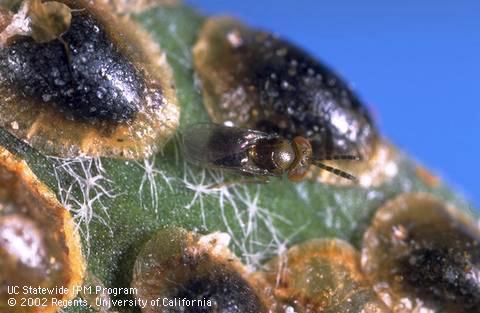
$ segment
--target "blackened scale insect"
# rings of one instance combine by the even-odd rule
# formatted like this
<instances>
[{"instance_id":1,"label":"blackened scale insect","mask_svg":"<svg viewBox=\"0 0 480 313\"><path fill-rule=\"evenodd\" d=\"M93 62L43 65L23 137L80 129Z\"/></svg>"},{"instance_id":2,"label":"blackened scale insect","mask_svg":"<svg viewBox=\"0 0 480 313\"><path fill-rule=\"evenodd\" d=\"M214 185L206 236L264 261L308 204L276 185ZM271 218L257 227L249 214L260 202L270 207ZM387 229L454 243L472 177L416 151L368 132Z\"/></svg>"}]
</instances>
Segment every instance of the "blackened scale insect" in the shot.
<instances>
[{"instance_id":1,"label":"blackened scale insect","mask_svg":"<svg viewBox=\"0 0 480 313\"><path fill-rule=\"evenodd\" d=\"M179 122L180 108L177 102L173 74L162 50L142 27L131 19L113 13L112 8L103 1L75 0L44 1L38 0L24 0L17 11L0 0L0 126L41 153L57 157L104 156L125 159L142 159L157 153L173 134Z\"/></svg>"},{"instance_id":2,"label":"blackened scale insect","mask_svg":"<svg viewBox=\"0 0 480 313\"><path fill-rule=\"evenodd\" d=\"M338 75L299 48L269 33L253 30L230 18L222 17L209 19L205 24L199 41L194 49L196 67L204 85L208 109L215 121L231 121L235 126L253 128L268 132L275 132L290 139L296 136L302 136L311 139L314 154L319 157L333 154L358 152L367 153L366 149L376 137L376 129L368 111L358 97ZM234 98L232 89L236 89L238 94L243 92L245 99ZM218 87L215 79L220 77L226 80ZM224 105L224 110L215 110L214 104ZM219 94L220 89L224 89L227 94ZM244 113L235 105L242 106ZM233 115L228 111L236 111Z\"/></svg>"},{"instance_id":3,"label":"blackened scale insect","mask_svg":"<svg viewBox=\"0 0 480 313\"><path fill-rule=\"evenodd\" d=\"M299 136L289 140L274 133L268 133L246 128L230 127L218 124L208 123L192 124L184 133L184 147L186 157L192 162L207 167L222 168L236 171L246 175L250 175L259 177L280 176L286 173L291 181L300 181L305 177L311 164L350 180L357 180L354 176L336 168L323 164L322 160L359 160L359 157L351 155L334 155L321 159L317 159L313 156L311 143L303 137Z\"/></svg>"},{"instance_id":4,"label":"blackened scale insect","mask_svg":"<svg viewBox=\"0 0 480 313\"><path fill-rule=\"evenodd\" d=\"M217 232L204 235L178 228L171 227L159 231L143 246L137 258L133 272L132 287L139 291L135 295L139 300L155 303L156 299L174 300L188 300L187 304L181 302L174 306L148 305L142 308L142 313L243 313L268 313L277 312L270 309L273 305L271 297L266 294L267 286L261 277L254 279L243 263L232 253L228 247L230 236L226 234Z\"/></svg>"},{"instance_id":5,"label":"blackened scale insect","mask_svg":"<svg viewBox=\"0 0 480 313\"><path fill-rule=\"evenodd\" d=\"M395 163L389 163L394 155L388 145L385 145L365 104L339 75L303 50L291 43L270 33L251 28L229 17L212 17L205 22L193 51L195 68L201 84L204 101L207 110L214 122L237 127L243 127L277 134L291 141L299 135L311 141L313 159L326 161L328 165L338 166L338 162L328 162L328 158L333 155L357 155L362 157L363 162L349 162L344 168L358 176L363 186L378 185L395 172ZM348 184L349 180L338 180L338 175L327 175L328 171L320 171L316 177L323 183Z\"/></svg>"}]
</instances>

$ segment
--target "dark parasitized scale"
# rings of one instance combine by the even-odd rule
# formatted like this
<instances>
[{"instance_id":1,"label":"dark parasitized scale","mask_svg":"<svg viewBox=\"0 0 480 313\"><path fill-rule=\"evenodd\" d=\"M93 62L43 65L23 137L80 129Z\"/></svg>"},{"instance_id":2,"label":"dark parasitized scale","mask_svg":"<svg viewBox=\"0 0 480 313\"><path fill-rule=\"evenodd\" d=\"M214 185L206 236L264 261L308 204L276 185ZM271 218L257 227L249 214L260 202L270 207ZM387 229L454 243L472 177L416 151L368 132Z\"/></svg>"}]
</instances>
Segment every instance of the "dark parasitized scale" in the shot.
<instances>
[{"instance_id":1,"label":"dark parasitized scale","mask_svg":"<svg viewBox=\"0 0 480 313\"><path fill-rule=\"evenodd\" d=\"M165 56L142 29L127 17L116 16L101 2L61 0L44 2L37 0L25 0L17 12L10 12L5 8L0 10L0 113L0 125L45 154L63 157L74 157L80 155L132 158L146 157L158 151L172 135L178 124L179 113L171 70Z\"/></svg>"},{"instance_id":2,"label":"dark parasitized scale","mask_svg":"<svg viewBox=\"0 0 480 313\"><path fill-rule=\"evenodd\" d=\"M199 38L194 48L194 62L201 84L206 107L214 122L240 127L245 127L279 135L288 139L300 136L310 141L313 149L313 158L319 160L325 159L336 155L354 155L362 158L364 162L344 162L340 168L359 177L363 186L378 185L395 171L387 173L383 170L392 158L392 151L381 139L368 110L358 97L337 74L303 50L288 42L267 32L249 28L233 19L225 17L218 17L207 20L200 33ZM349 182L323 172L317 177L323 182L344 184Z\"/></svg>"},{"instance_id":3,"label":"dark parasitized scale","mask_svg":"<svg viewBox=\"0 0 480 313\"><path fill-rule=\"evenodd\" d=\"M173 307L155 306L147 306L141 310L145 313L176 312L201 313L215 312L220 313L265 313L270 312L271 300L263 295L264 286L260 284L264 281L258 281L250 278L247 269L233 254L228 248L229 235L222 233L213 233L204 236L178 228L167 228L156 233L143 247L135 263L132 286L138 289L137 298L150 303L156 299L178 300L188 299L190 304L178 304Z\"/></svg>"},{"instance_id":4,"label":"dark parasitized scale","mask_svg":"<svg viewBox=\"0 0 480 313\"><path fill-rule=\"evenodd\" d=\"M72 23L67 32L62 35L62 41L56 40L43 44L39 44L31 37L24 36L17 39L5 49L0 49L0 72L2 72L2 85L11 88L16 88L27 97L33 97L38 101L54 107L71 118L88 120L95 119L118 122L123 121L131 121L139 110L146 90L144 79L139 71L108 39L104 29L99 27L98 22L86 11L73 13Z\"/></svg>"},{"instance_id":5,"label":"dark parasitized scale","mask_svg":"<svg viewBox=\"0 0 480 313\"><path fill-rule=\"evenodd\" d=\"M252 30L228 18L219 18L208 21L202 32L203 36L195 48L195 60L204 89L209 111L216 122L231 122L237 126L246 126L268 132L275 132L290 139L298 135L311 139L314 148L314 153L320 157L337 154L359 153L365 154L377 135L375 127L366 108L342 79L331 70L294 45L269 33ZM204 51L206 45L213 50Z\"/></svg>"}]
</instances>

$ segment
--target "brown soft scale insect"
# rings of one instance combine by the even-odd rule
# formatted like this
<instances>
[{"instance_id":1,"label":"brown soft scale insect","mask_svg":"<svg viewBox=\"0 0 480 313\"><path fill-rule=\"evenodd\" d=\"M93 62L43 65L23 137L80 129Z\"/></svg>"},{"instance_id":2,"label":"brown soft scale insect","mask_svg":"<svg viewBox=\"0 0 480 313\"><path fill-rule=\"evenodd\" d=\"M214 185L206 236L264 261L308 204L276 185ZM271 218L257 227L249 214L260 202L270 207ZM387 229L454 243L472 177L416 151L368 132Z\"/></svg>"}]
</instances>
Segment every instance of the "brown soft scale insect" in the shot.
<instances>
[{"instance_id":1,"label":"brown soft scale insect","mask_svg":"<svg viewBox=\"0 0 480 313\"><path fill-rule=\"evenodd\" d=\"M311 143L313 159L318 160L325 160L329 166L339 166L339 160L327 160L331 155L351 155L360 156L364 162L349 162L341 165L343 169L359 177L360 183L364 186L377 185L396 173L390 162L392 158L392 153L382 140L366 106L339 75L301 49L287 41L269 33L250 28L231 18L225 17L212 17L205 22L193 51L195 68L200 79L205 105L214 122L232 126L249 128L269 133L275 133L289 140L299 136L305 138ZM326 175L327 171L320 171L316 177L324 183L349 184L349 180L338 180L338 175Z\"/></svg>"},{"instance_id":2,"label":"brown soft scale insect","mask_svg":"<svg viewBox=\"0 0 480 313\"><path fill-rule=\"evenodd\" d=\"M428 194L418 193L414 194L404 194L388 202L377 211L369 228L364 235L362 254L362 269L374 285L376 290L387 305L396 312L434 312L438 313L455 312L471 313L480 311L480 229L469 216Z\"/></svg>"},{"instance_id":3,"label":"brown soft scale insect","mask_svg":"<svg viewBox=\"0 0 480 313\"><path fill-rule=\"evenodd\" d=\"M192 162L207 167L221 168L236 171L245 175L250 175L258 177L280 176L286 173L291 181L300 181L305 177L311 164L350 180L356 180L355 177L345 172L322 163L323 160L359 160L357 156L332 156L316 160L312 152L312 147L309 140L299 136L289 140L275 134L271 134L255 130L206 123L190 125L184 133L183 138L186 157Z\"/></svg>"},{"instance_id":4,"label":"brown soft scale insect","mask_svg":"<svg viewBox=\"0 0 480 313\"><path fill-rule=\"evenodd\" d=\"M0 125L20 139L24 140L43 153L63 157L74 157L80 155L137 158L147 157L158 151L172 135L178 123L179 113L171 71L164 55L145 32L131 20L113 15L109 7L97 1L77 0L67 0L43 2L39 0L26 0L15 14L0 10L0 95Z\"/></svg>"},{"instance_id":5,"label":"brown soft scale insect","mask_svg":"<svg viewBox=\"0 0 480 313\"><path fill-rule=\"evenodd\" d=\"M208 19L203 28L198 42L194 49L196 68L202 81L208 110L216 123L231 122L234 126L253 128L261 131L277 133L285 138L292 139L296 136L304 136L312 142L314 156L318 158L334 154L365 154L376 137L377 131L365 106L338 75L303 51L286 41L266 32L250 29L233 19L220 17ZM243 97L235 98L234 92L242 93Z\"/></svg>"},{"instance_id":6,"label":"brown soft scale insect","mask_svg":"<svg viewBox=\"0 0 480 313\"><path fill-rule=\"evenodd\" d=\"M247 270L244 266L227 247L229 236L221 233L215 233L203 236L177 228L168 228L158 232L145 244L136 261L134 271L132 284L138 291L137 298L150 302L158 299L163 300L184 299L204 301L193 305L179 305L169 308L168 312L182 312L188 313L205 312L232 313L270 313L268 299L264 298L261 292L262 288L249 279ZM150 305L142 309L142 313L154 313L167 312L161 305L155 306Z\"/></svg>"},{"instance_id":7,"label":"brown soft scale insect","mask_svg":"<svg viewBox=\"0 0 480 313\"><path fill-rule=\"evenodd\" d=\"M295 312L304 313L336 313L353 312L376 313L386 313L390 311L377 296L360 270L359 253L348 243L339 239L315 239L304 243L293 246L284 254L268 262L264 272L259 272L258 276L265 279L270 284L272 292L278 302L278 306L284 308L278 312L288 312L284 307L292 306Z\"/></svg>"},{"instance_id":8,"label":"brown soft scale insect","mask_svg":"<svg viewBox=\"0 0 480 313\"><path fill-rule=\"evenodd\" d=\"M0 147L0 313L56 313L59 309L51 299L55 298L62 302L75 297L74 287L82 284L85 267L85 262L82 255L80 239L68 210L59 203L52 192L36 178L25 162L17 159L5 149ZM37 298L38 296L27 294L20 290L18 295L9 294L6 287L24 286L36 288L40 286L47 288L63 287L68 288L68 292L64 294L47 294L39 297L44 305L40 306L29 305L22 306L22 298ZM13 306L6 306L9 298L15 298L17 305Z\"/></svg>"}]
</instances>

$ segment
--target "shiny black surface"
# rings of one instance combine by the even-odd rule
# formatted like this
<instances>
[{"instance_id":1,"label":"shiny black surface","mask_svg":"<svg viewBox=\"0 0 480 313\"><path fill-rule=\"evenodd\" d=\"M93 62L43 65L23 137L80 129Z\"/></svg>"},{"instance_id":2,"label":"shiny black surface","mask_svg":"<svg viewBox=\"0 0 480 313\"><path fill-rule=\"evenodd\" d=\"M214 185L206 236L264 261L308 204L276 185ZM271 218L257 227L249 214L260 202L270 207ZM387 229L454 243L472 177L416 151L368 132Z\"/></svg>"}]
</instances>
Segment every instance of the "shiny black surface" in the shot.
<instances>
[{"instance_id":1,"label":"shiny black surface","mask_svg":"<svg viewBox=\"0 0 480 313\"><path fill-rule=\"evenodd\" d=\"M211 18L203 29L195 51L197 70L202 80L210 113L218 116L218 111L231 109L237 111L248 104L252 105L247 121L243 122L245 114L241 113L231 122L236 126L252 128L269 133L274 132L289 139L299 135L311 140L315 158L320 159L329 155L352 154L367 156L372 145L377 137L377 131L366 107L340 76L305 51L285 40L266 32L251 29L229 18ZM229 113L223 113L223 116L215 117L217 123L229 120Z\"/></svg>"},{"instance_id":2,"label":"shiny black surface","mask_svg":"<svg viewBox=\"0 0 480 313\"><path fill-rule=\"evenodd\" d=\"M216 266L212 266L206 274L202 276L197 273L198 276L189 281L180 288L176 288L180 293L173 295L177 298L183 298L195 300L210 300L212 305L204 307L198 306L193 306L175 309L171 312L200 313L257 313L266 312L265 308L257 294L245 280L236 272L221 264L216 264Z\"/></svg>"},{"instance_id":3,"label":"shiny black surface","mask_svg":"<svg viewBox=\"0 0 480 313\"><path fill-rule=\"evenodd\" d=\"M73 12L71 27L61 38L44 44L36 43L31 37L17 37L12 44L0 50L0 73L5 73L0 78L0 86L5 86L9 88L17 88L24 96L45 104L65 113L70 118L87 120L94 119L118 122L131 120L138 110L142 100L145 84L140 73L134 66L127 57L122 54L105 32L102 25L87 11Z\"/></svg>"},{"instance_id":4,"label":"shiny black surface","mask_svg":"<svg viewBox=\"0 0 480 313\"><path fill-rule=\"evenodd\" d=\"M268 112L265 119L261 119L256 122L258 130L276 132L283 136L290 138L299 135L311 139L315 154L320 155L345 154L355 152L355 146L367 144L372 133L373 129L369 115L365 108L342 79L325 66L312 58L305 52L285 41L265 33L260 36L251 33L251 37L246 36L247 40L244 46L239 47L239 53L245 53L245 58L250 70L246 79L256 87L260 95L259 105L262 111Z\"/></svg>"}]
</instances>

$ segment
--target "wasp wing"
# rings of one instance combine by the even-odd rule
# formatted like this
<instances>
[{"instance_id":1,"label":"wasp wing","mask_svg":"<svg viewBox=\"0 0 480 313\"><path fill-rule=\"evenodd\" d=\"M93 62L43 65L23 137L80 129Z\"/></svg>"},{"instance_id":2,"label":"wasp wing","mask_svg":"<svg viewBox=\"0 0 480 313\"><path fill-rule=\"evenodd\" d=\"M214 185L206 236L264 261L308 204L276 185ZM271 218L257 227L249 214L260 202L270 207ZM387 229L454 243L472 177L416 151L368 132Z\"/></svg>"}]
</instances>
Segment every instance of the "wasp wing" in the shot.
<instances>
[{"instance_id":1,"label":"wasp wing","mask_svg":"<svg viewBox=\"0 0 480 313\"><path fill-rule=\"evenodd\" d=\"M206 167L211 167L229 169L253 175L271 175L265 170L257 167L248 160L248 149L257 143L260 139L269 139L277 136L254 130L234 127L229 127L222 125L210 123L192 124L183 134L183 140L184 154L190 162Z\"/></svg>"}]
</instances>

